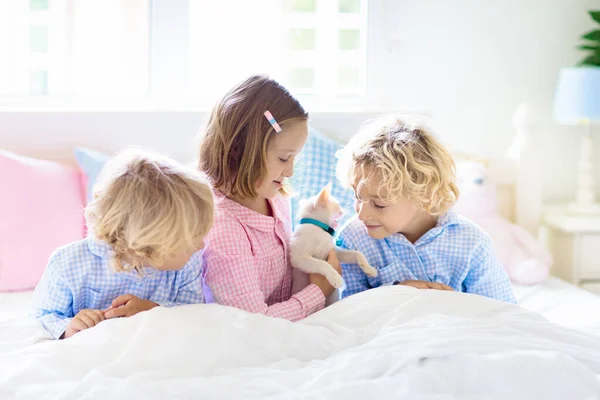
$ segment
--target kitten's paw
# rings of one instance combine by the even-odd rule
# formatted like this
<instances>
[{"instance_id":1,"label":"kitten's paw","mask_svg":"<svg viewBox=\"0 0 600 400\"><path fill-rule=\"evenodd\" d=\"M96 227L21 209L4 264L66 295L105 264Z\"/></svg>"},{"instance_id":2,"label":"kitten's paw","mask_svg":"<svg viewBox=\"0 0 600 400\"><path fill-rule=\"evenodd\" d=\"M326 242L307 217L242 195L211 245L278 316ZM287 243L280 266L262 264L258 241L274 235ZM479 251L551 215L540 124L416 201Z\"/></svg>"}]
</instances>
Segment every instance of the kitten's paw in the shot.
<instances>
[{"instance_id":1,"label":"kitten's paw","mask_svg":"<svg viewBox=\"0 0 600 400\"><path fill-rule=\"evenodd\" d=\"M360 267L366 275L370 277L374 277L377 276L378 272L374 267L370 266L368 262L365 257L361 255L362 256L356 257L358 258L357 260Z\"/></svg>"},{"instance_id":2,"label":"kitten's paw","mask_svg":"<svg viewBox=\"0 0 600 400\"><path fill-rule=\"evenodd\" d=\"M368 277L375 277L379 274L378 273L377 269L367 264L368 265L362 266L361 264L362 269Z\"/></svg>"},{"instance_id":3,"label":"kitten's paw","mask_svg":"<svg viewBox=\"0 0 600 400\"><path fill-rule=\"evenodd\" d=\"M327 279L330 284L331 285L335 288L338 289L342 287L343 285L343 281L342 276L336 273L335 275L328 276Z\"/></svg>"}]
</instances>

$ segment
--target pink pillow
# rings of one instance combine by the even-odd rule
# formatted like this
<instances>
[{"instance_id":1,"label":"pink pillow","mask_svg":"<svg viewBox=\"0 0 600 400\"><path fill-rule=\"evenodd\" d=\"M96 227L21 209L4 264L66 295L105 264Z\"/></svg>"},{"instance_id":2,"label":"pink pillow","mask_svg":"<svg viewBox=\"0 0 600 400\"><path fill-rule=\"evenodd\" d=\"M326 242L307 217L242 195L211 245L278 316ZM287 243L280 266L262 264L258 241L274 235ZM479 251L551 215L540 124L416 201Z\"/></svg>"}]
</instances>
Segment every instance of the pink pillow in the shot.
<instances>
[{"instance_id":1,"label":"pink pillow","mask_svg":"<svg viewBox=\"0 0 600 400\"><path fill-rule=\"evenodd\" d=\"M34 288L38 282L47 264L50 255L58 247L83 238L83 221L84 193L80 171L54 162L33 159L0 150L0 292L26 290Z\"/></svg>"}]
</instances>

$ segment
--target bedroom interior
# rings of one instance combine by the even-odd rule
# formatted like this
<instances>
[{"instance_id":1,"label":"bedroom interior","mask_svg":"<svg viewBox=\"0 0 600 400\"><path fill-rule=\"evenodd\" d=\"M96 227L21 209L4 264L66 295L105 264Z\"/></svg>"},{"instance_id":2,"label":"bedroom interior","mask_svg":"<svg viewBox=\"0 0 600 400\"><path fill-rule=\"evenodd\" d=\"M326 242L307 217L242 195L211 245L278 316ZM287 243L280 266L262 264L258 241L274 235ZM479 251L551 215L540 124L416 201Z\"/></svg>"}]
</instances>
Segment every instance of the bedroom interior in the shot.
<instances>
[{"instance_id":1,"label":"bedroom interior","mask_svg":"<svg viewBox=\"0 0 600 400\"><path fill-rule=\"evenodd\" d=\"M600 398L600 257L600 136L595 125L600 121L600 1L354 0L224 0L217 3L198 0L0 0L0 91L0 265L0 398L34 398L43 394L59 398L189 398L201 392L208 398L355 398L392 398L443 395L461 399L483 393L493 398ZM465 214L483 227L501 224L501 232L489 230L496 250L503 253L518 307L473 296L383 288L352 296L295 324L216 305L184 306L179 310L153 310L62 341L50 341L27 315L35 286L53 249L86 236L83 213L97 175L107 159L125 145L150 148L186 163L196 162L198 138L215 100L240 79L255 73L267 73L291 88L309 112L310 136L291 182L298 187L296 199L316 194L310 191L334 178L335 153L366 122L384 113L422 115L455 157ZM502 387L497 377L502 373L514 380ZM354 194L346 192L342 200L351 204ZM261 340L268 330L270 345Z\"/></svg>"}]
</instances>

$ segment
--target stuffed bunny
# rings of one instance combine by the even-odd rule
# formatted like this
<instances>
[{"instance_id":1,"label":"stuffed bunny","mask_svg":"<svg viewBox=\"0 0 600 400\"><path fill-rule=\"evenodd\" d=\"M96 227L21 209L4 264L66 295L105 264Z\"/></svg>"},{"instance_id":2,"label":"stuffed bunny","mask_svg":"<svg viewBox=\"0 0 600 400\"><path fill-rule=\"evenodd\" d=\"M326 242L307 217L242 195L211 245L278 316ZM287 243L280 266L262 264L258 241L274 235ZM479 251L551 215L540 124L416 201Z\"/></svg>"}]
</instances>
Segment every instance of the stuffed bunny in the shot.
<instances>
[{"instance_id":1,"label":"stuffed bunny","mask_svg":"<svg viewBox=\"0 0 600 400\"><path fill-rule=\"evenodd\" d=\"M547 278L552 261L551 256L538 241L522 228L509 222L498 214L498 204L495 184L488 176L486 167L483 163L475 161L464 161L457 164L458 185L460 190L459 200L455 207L455 211L467 217L477 224L491 236L495 253L512 281L517 284L530 285L543 281Z\"/></svg>"}]
</instances>

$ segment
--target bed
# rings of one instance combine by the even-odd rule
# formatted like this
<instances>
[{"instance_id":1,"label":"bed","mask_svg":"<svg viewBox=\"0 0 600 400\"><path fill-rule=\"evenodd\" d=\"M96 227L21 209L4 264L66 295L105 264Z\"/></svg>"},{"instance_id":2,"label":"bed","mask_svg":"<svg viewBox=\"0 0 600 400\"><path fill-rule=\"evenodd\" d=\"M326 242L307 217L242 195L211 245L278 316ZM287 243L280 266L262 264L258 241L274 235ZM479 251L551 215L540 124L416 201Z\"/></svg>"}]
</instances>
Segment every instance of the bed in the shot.
<instances>
[{"instance_id":1,"label":"bed","mask_svg":"<svg viewBox=\"0 0 600 400\"><path fill-rule=\"evenodd\" d=\"M0 398L15 399L58 398L64 399L115 398L216 398L274 399L287 398L399 398L590 399L600 397L600 334L567 328L551 323L540 315L517 306L474 295L397 286L366 291L343 300L297 323L267 317L217 305L192 305L172 309L158 308L126 319L108 320L65 341L51 341L40 326L17 315L25 310L30 293L2 295L3 315L0 325ZM555 280L546 283L553 293L574 299L587 293ZM522 295L531 306L551 294L537 287ZM570 311L566 307L552 316L562 318ZM584 322L566 319L572 325ZM551 307L543 311L553 313Z\"/></svg>"},{"instance_id":2,"label":"bed","mask_svg":"<svg viewBox=\"0 0 600 400\"><path fill-rule=\"evenodd\" d=\"M555 277L534 286L513 286L519 307L482 297L451 292L419 290L401 286L380 288L349 297L295 324L216 305L197 305L166 309L158 308L131 318L106 321L65 341L51 341L39 325L25 317L33 292L0 293L0 398L30 399L45 398L77 399L84 398L245 398L249 399L340 398L348 399L381 398L428 398L569 399L600 398L600 297ZM498 175L501 214L512 220L524 223L541 209L526 175L506 166L506 160L489 160L490 170Z\"/></svg>"}]
</instances>

